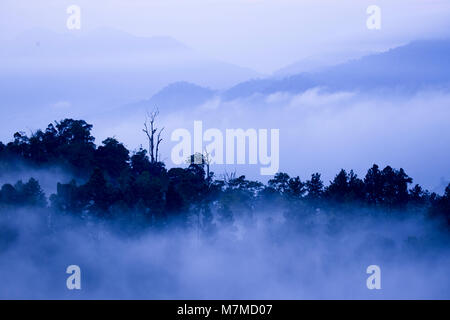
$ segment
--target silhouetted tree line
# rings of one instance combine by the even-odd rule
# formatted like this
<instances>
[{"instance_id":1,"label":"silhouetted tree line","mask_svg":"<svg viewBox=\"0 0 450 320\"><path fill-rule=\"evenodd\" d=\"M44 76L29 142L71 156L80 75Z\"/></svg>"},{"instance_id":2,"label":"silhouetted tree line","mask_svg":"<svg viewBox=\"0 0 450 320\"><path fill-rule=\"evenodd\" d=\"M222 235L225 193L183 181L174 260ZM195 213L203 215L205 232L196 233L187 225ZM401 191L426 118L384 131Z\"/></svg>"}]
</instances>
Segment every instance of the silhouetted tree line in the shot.
<instances>
[{"instance_id":1,"label":"silhouetted tree line","mask_svg":"<svg viewBox=\"0 0 450 320\"><path fill-rule=\"evenodd\" d=\"M174 168L167 170L164 163L157 160L157 154L150 160L146 150L141 148L131 154L124 145L114 138L108 138L97 147L91 134L92 126L81 120L66 119L31 134L15 133L13 141L5 145L0 142L0 172L10 170L18 162L32 166L57 165L64 166L78 177L84 178L85 183L76 184L75 180L67 184L58 183L57 192L47 199L37 180L31 179L26 183L19 181L15 185L5 184L0 189L0 209L28 206L44 208L58 213L83 217L90 216L113 219L118 217L132 219L139 217L151 224L165 223L171 219L201 225L204 230L213 230L216 220L222 225L232 225L235 216L250 217L259 210L268 209L272 207L283 208L286 218L295 219L324 209L328 212L344 212L353 208L376 208L388 213L405 212L413 214L418 211L443 220L450 226L450 183L442 196L428 191L417 185L409 188L413 181L402 168L398 170L388 166L381 170L376 164L370 168L364 178L360 178L352 171L341 170L326 187L319 173L314 173L309 180L303 181L298 177L292 177L285 173L278 173L265 185L259 182L247 180L245 176L227 175L221 179L209 170L209 164L202 155L192 156L187 168Z\"/></svg>"}]
</instances>

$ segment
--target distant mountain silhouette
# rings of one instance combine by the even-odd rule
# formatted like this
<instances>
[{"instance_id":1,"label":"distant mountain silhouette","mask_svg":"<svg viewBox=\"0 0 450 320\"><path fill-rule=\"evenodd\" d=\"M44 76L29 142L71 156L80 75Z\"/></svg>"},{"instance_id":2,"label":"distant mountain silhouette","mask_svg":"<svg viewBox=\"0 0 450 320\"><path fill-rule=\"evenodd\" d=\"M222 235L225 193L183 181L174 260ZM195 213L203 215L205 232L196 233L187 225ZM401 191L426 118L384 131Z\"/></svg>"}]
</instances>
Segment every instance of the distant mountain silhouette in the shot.
<instances>
[{"instance_id":1,"label":"distant mountain silhouette","mask_svg":"<svg viewBox=\"0 0 450 320\"><path fill-rule=\"evenodd\" d=\"M366 50L343 51L338 50L326 52L298 60L278 70L273 73L273 77L282 78L298 74L307 72L309 73L322 71L330 67L348 62L348 61L372 54L374 53Z\"/></svg>"},{"instance_id":2,"label":"distant mountain silhouette","mask_svg":"<svg viewBox=\"0 0 450 320\"><path fill-rule=\"evenodd\" d=\"M128 53L139 54L153 54L159 52L166 52L170 51L187 52L192 50L182 43L170 37L164 37L160 36L152 37L137 37L125 32L119 30L108 28L103 28L97 29L87 32L79 31L60 33L53 32L46 29L39 28L35 28L19 35L5 44L0 56L11 61L19 57L24 57L37 59L48 58L57 58L61 59L78 57L81 64L84 58L99 58L98 54L105 58Z\"/></svg>"},{"instance_id":3,"label":"distant mountain silhouette","mask_svg":"<svg viewBox=\"0 0 450 320\"><path fill-rule=\"evenodd\" d=\"M87 106L88 103L94 103L98 106L115 104L118 106L150 96L168 84L179 81L185 81L215 88L225 88L260 75L255 71L208 57L190 48L186 45L170 37L139 37L114 29L105 28L94 30L67 31L64 33L58 33L43 29L32 29L4 43L0 52L0 83L0 94L5 102L23 105L30 105L34 103L49 105L61 101L68 101L73 105Z\"/></svg>"},{"instance_id":4,"label":"distant mountain silhouette","mask_svg":"<svg viewBox=\"0 0 450 320\"><path fill-rule=\"evenodd\" d=\"M178 110L199 105L216 96L220 97L225 100L230 100L258 95L267 95L279 92L295 94L314 88L319 87L323 90L334 91L358 91L366 93L374 92L397 93L413 93L420 89L434 88L448 90L450 86L450 60L446 58L450 55L450 40L427 40L414 42L382 53L372 54L315 72L305 72L290 76L280 77L281 73L292 69L288 68L272 77L249 80L222 91L214 90L185 81L172 83L164 88L148 99L128 105L126 109L131 108L135 110L140 108L151 109L158 106L167 110Z\"/></svg>"},{"instance_id":5,"label":"distant mountain silhouette","mask_svg":"<svg viewBox=\"0 0 450 320\"><path fill-rule=\"evenodd\" d=\"M162 110L170 110L183 109L187 107L197 106L211 99L216 93L216 91L187 82L176 82L167 86L151 97L150 99L144 100L128 105L128 108L132 108L133 110L140 109L151 110L156 106Z\"/></svg>"},{"instance_id":6,"label":"distant mountain silhouette","mask_svg":"<svg viewBox=\"0 0 450 320\"><path fill-rule=\"evenodd\" d=\"M233 99L247 97L256 94L269 94L277 92L299 93L314 87L322 87L329 90L354 90L366 92L376 91L401 92L410 93L420 89L432 88L450 89L450 40L428 40L414 42L382 53L370 55L335 66L326 68L322 71L313 73L303 73L282 78L271 78L247 81L234 86L222 94L225 99Z\"/></svg>"}]
</instances>

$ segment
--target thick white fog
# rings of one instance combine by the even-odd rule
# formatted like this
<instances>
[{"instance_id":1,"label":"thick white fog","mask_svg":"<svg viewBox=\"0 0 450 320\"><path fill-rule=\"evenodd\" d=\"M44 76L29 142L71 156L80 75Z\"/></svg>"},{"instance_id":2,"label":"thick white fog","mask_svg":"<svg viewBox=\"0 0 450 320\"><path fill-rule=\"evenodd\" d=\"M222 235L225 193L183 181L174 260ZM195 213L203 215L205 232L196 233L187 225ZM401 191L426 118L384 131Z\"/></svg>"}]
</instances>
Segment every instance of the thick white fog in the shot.
<instances>
[{"instance_id":1,"label":"thick white fog","mask_svg":"<svg viewBox=\"0 0 450 320\"><path fill-rule=\"evenodd\" d=\"M81 181L76 177L63 168L58 166L49 166L41 168L31 168L24 164L18 161L17 160L14 168L5 172L2 171L0 175L0 186L7 184L14 185L18 181L27 182L31 178L37 179L44 193L48 195L56 193L57 189L57 183L68 183L72 180Z\"/></svg>"},{"instance_id":2,"label":"thick white fog","mask_svg":"<svg viewBox=\"0 0 450 320\"><path fill-rule=\"evenodd\" d=\"M220 228L218 235L198 237L195 225L186 230L173 228L162 231L151 229L141 233L125 232L124 225L111 228L94 221L83 224L70 218L48 217L32 210L11 212L0 218L1 237L0 250L0 298L67 299L252 299L382 299L445 299L449 297L450 283L447 275L450 264L449 238L436 225L419 217L390 218L384 214L341 212L342 216L318 212L297 224L284 221L280 212L256 212L251 223L242 224L238 218L233 228ZM77 264L81 269L81 290L68 290L66 286L66 267ZM381 270L381 290L369 290L365 284L369 275L365 272L369 265L378 265Z\"/></svg>"},{"instance_id":3,"label":"thick white fog","mask_svg":"<svg viewBox=\"0 0 450 320\"><path fill-rule=\"evenodd\" d=\"M194 136L194 121L202 121L203 130L218 129L225 136L226 129L279 129L279 171L306 180L319 171L325 186L342 169L353 169L361 179L373 164L402 169L425 189L441 194L450 181L450 78L449 1L380 0L381 29L373 30L367 27L367 8L373 1L333 0L253 0L75 1L81 11L81 30L67 29L69 0L0 0L0 142L12 142L15 131L30 135L52 123L66 118L81 119L94 126L92 131L97 147L108 137L116 138L132 151L149 145L142 130L147 113L159 109L156 125L163 130L160 158L168 168L176 166L170 154L177 143L170 138L176 129L186 129ZM135 216L109 223L89 217L81 219L44 209L0 209L0 299L335 299L448 299L450 295L450 237L438 222L423 217L412 208L407 214L349 208L332 213L323 208L310 215L298 210L299 220L285 217L285 208L270 204L247 217L236 211L234 225L226 226L215 220L217 232L207 235L198 231L194 211L190 226L144 227ZM57 182L67 183L74 177L60 167L31 168L17 161L16 169L0 170L0 186L35 177L48 197L57 190ZM260 174L261 164L251 164L210 166L216 178L234 173L266 183L272 176ZM82 290L67 290L67 266L80 265ZM381 267L381 290L368 290L366 268L373 264ZM381 53L355 61L350 61L376 52Z\"/></svg>"}]
</instances>

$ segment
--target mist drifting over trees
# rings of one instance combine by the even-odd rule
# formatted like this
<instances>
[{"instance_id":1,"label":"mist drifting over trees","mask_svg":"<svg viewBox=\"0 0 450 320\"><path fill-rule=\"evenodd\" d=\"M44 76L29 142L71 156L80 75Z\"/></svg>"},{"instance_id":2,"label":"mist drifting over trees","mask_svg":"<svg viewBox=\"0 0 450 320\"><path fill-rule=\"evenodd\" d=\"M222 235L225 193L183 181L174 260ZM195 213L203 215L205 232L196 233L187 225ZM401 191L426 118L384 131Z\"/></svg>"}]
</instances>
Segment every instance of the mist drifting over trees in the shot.
<instances>
[{"instance_id":1,"label":"mist drifting over trees","mask_svg":"<svg viewBox=\"0 0 450 320\"><path fill-rule=\"evenodd\" d=\"M71 179L67 184L56 181L56 192L46 195L36 178L3 185L0 191L0 274L4 289L0 290L0 297L17 298L318 298L445 298L449 296L446 272L449 266L450 184L442 195L425 191L401 168L371 166L364 177L359 177L351 170L341 170L329 183L322 181L320 173L313 173L310 179L303 181L297 176L279 172L265 184L235 174L217 175L202 155L193 155L184 168L167 169L154 150L139 149L131 151L114 138L107 138L98 146L91 134L92 125L82 120L64 119L30 135L18 132L8 144L0 143L0 176L24 168L28 170L62 168ZM80 265L85 276L85 288L78 293L68 292L64 285L65 267L71 264ZM365 287L365 268L371 264L382 265L384 291L373 293ZM151 133L155 129L148 127L150 147L156 148L159 137L151 144Z\"/></svg>"}]
</instances>

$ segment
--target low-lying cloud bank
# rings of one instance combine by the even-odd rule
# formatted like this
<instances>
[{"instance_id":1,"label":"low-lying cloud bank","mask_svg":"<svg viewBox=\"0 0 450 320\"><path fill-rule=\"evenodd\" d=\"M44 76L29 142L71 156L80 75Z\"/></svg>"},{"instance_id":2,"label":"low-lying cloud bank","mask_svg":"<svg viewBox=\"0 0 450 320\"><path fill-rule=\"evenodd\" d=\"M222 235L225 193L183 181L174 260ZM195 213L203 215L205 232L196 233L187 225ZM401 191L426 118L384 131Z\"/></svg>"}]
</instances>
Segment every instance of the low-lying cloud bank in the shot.
<instances>
[{"instance_id":1,"label":"low-lying cloud bank","mask_svg":"<svg viewBox=\"0 0 450 320\"><path fill-rule=\"evenodd\" d=\"M280 129L280 171L298 175L304 179L317 170L322 171L325 182L331 179L341 168L352 169L361 176L374 163L384 166L389 164L404 168L419 183L431 191L442 193L450 178L446 173L450 172L449 161L450 129L450 96L448 92L435 89L417 92L409 95L378 92L369 94L357 92L330 92L322 88L317 88L295 95L281 92L269 95L255 95L249 98L225 101L217 97L200 106L184 106L182 100L177 111L164 110L164 105L158 106L160 111L159 125L165 127L161 149L162 158L169 167L174 165L170 162L171 149L178 143L170 141L170 133L179 128L184 128L193 132L194 120L202 121L204 130L211 128L219 128L223 133L227 129ZM141 145L146 145L145 137L141 132L145 111L123 114L116 118L113 113L103 115L99 119L86 119L95 124L94 133L102 138L114 135L131 149ZM213 166L212 170L219 174L225 171L245 174L252 179L267 179L259 175L259 165L246 165Z\"/></svg>"},{"instance_id":2,"label":"low-lying cloud bank","mask_svg":"<svg viewBox=\"0 0 450 320\"><path fill-rule=\"evenodd\" d=\"M351 211L333 215L319 211L294 223L287 223L280 212L259 212L250 224L237 220L233 228L222 228L214 235L198 236L195 225L188 229L170 228L164 231L153 229L125 234L122 226L109 227L97 221L88 222L58 215L48 216L31 209L5 213L0 218L1 239L0 244L0 299L81 299L313 299L380 299L450 299L450 284L448 274L450 263L450 237L438 225L419 216L397 217L384 213ZM66 267L77 264L81 269L81 290L67 290L66 285ZM366 268L370 265L378 265L381 269L381 290L368 290Z\"/></svg>"},{"instance_id":3,"label":"low-lying cloud bank","mask_svg":"<svg viewBox=\"0 0 450 320\"><path fill-rule=\"evenodd\" d=\"M432 222L419 216L395 217L390 213L342 212L337 216L320 211L293 224L284 221L282 209L275 208L254 214L259 220L253 224L236 221L235 229L223 229L213 236L199 238L194 225L191 229L148 230L144 232L120 231L125 226L117 226L112 229L97 221L83 222L55 214L51 216L34 209L0 213L0 298L46 298L69 299L85 298L144 299L277 299L327 298L450 299L448 270L450 266L450 237ZM229 101L214 99L205 104L174 113L165 113L162 105L160 123L169 133L176 128L192 129L193 120L202 120L205 128L280 128L280 171L306 179L314 172L320 171L324 181L330 180L341 168L352 169L361 177L373 163L401 167L421 185L442 194L442 190L433 188L441 178L448 181L450 133L450 94L433 89L406 96L363 95L357 92L328 92L317 88L298 95L280 93ZM145 114L133 114L116 120L112 113L108 117L85 119L95 125L94 130L98 142L109 136L115 136L132 148L147 143L141 131ZM82 274L82 291L66 289L66 268L70 265L80 265ZM380 265L382 290L368 290L366 286L366 268L370 265ZM219 174L225 169L246 175L252 179L263 180L257 174L259 167L245 165L228 168L213 166L212 170ZM170 151L174 144L166 134L161 151L170 168ZM27 177L12 176L10 180Z\"/></svg>"}]
</instances>

